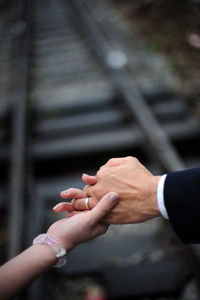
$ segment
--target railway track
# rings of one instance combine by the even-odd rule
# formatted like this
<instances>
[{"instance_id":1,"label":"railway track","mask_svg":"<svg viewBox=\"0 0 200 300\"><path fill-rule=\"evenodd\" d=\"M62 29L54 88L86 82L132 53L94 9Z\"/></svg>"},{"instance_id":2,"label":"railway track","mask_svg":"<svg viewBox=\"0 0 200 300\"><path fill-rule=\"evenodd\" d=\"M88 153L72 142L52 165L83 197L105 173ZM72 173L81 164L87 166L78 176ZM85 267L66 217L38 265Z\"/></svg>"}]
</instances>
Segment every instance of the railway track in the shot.
<instances>
[{"instance_id":1,"label":"railway track","mask_svg":"<svg viewBox=\"0 0 200 300\"><path fill-rule=\"evenodd\" d=\"M58 200L59 191L70 186L82 187L81 174L85 171L93 173L110 157L130 155L137 156L152 172L161 173L193 166L199 164L199 147L200 129L198 121L192 118L183 102L170 88L167 80L162 77L161 66L153 63L155 55L146 53L142 43L136 45L137 32L132 35L124 19L109 2L99 1L94 5L93 1L37 1L16 1L16 6L14 24L9 22L14 11L7 9L4 26L9 31L5 35L3 54L0 62L5 69L2 85L2 100L0 111L0 120L2 127L0 134L1 145L0 162L5 175L0 190L2 206L5 210L5 199L9 199L9 253L11 257L21 249L30 243L35 235L44 231L52 220L51 208ZM55 275L50 273L49 277L59 276L61 282L67 277L69 281L87 275L96 283L100 283L106 286L108 296L112 299L122 299L138 297L149 297L172 294L175 300L188 284L190 277L195 287L195 268L191 261L194 254L190 256L187 249L183 248L173 235L168 224L159 219L145 224L122 226L113 226L107 235L74 250L70 257L68 266ZM50 299L45 290L42 278L27 293L27 299ZM46 282L51 298L55 299L55 284L53 279L54 289ZM6 187L8 181L11 193L9 195ZM69 285L63 292L70 290ZM164 283L158 285L158 280Z\"/></svg>"}]
</instances>

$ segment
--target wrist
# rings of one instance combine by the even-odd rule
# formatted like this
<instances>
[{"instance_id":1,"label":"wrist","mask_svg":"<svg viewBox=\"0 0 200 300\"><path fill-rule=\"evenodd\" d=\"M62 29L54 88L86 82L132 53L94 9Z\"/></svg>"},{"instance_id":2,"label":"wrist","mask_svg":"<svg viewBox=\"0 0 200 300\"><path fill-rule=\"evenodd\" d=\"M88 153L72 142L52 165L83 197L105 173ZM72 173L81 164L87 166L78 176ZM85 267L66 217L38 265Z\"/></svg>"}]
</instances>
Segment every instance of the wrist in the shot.
<instances>
[{"instance_id":1,"label":"wrist","mask_svg":"<svg viewBox=\"0 0 200 300\"><path fill-rule=\"evenodd\" d=\"M162 176L153 176L153 181L151 186L151 190L152 204L153 211L155 215L156 216L160 216L161 214L158 206L157 197L157 190L159 181L161 177Z\"/></svg>"},{"instance_id":2,"label":"wrist","mask_svg":"<svg viewBox=\"0 0 200 300\"><path fill-rule=\"evenodd\" d=\"M67 254L66 250L58 240L52 236L44 233L39 235L33 240L33 245L37 244L47 247L45 248L50 248L54 253L54 257L56 257L57 261L57 262L55 265L55 267L61 267L65 265L67 261Z\"/></svg>"},{"instance_id":3,"label":"wrist","mask_svg":"<svg viewBox=\"0 0 200 300\"><path fill-rule=\"evenodd\" d=\"M57 260L54 250L41 244L35 244L31 246L32 252L32 257L35 257L43 266L48 268L49 267L54 266L52 265L56 264Z\"/></svg>"},{"instance_id":4,"label":"wrist","mask_svg":"<svg viewBox=\"0 0 200 300\"><path fill-rule=\"evenodd\" d=\"M60 242L61 244L67 252L68 254L74 247L74 246L72 242L71 242L69 237L65 235L64 237L62 233L63 232L56 230L56 231L50 227L46 233L46 234L51 236Z\"/></svg>"}]
</instances>

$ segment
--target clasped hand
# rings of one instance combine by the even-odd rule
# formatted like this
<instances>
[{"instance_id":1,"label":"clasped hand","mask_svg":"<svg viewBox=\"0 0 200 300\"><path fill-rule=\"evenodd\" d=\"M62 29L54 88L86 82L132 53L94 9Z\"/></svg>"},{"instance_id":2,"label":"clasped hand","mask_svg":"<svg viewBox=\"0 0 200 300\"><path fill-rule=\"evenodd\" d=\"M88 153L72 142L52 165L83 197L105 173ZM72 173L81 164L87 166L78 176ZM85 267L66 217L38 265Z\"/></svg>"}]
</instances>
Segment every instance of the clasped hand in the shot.
<instances>
[{"instance_id":1,"label":"clasped hand","mask_svg":"<svg viewBox=\"0 0 200 300\"><path fill-rule=\"evenodd\" d=\"M64 210L68 211L68 217L75 215L82 210L86 210L85 201L87 196L89 199L89 207L90 209L94 208L102 197L102 196L111 191L116 192L119 196L119 203L113 208L111 212L104 217L103 222L110 224L115 224L136 223L145 221L154 217L160 215L156 199L157 187L160 176L153 176L135 157L124 157L122 158L115 158L111 159L99 169L95 176L91 176L86 174L83 174L82 178L86 185L83 190L71 188L61 192L61 197L64 199L73 198L71 204L64 202L60 203L55 210L58 212Z\"/></svg>"}]
</instances>

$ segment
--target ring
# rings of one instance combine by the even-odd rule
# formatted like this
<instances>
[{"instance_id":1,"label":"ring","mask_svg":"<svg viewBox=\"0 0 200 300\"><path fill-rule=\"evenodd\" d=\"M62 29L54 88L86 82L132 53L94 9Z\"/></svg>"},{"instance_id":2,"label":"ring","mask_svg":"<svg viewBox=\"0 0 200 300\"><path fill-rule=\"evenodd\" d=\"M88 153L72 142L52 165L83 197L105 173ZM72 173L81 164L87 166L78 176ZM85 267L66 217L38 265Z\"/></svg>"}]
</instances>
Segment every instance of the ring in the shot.
<instances>
[{"instance_id":1,"label":"ring","mask_svg":"<svg viewBox=\"0 0 200 300\"><path fill-rule=\"evenodd\" d=\"M85 206L87 210L91 209L89 207L89 200L88 196L85 200Z\"/></svg>"}]
</instances>

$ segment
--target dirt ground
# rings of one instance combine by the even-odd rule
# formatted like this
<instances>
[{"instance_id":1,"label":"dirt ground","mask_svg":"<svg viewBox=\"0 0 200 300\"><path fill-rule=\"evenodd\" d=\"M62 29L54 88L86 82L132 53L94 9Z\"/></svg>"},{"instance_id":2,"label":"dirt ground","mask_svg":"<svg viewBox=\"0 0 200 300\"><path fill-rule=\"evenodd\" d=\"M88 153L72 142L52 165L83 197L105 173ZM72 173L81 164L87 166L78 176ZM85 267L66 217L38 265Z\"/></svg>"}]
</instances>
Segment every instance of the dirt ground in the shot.
<instances>
[{"instance_id":1,"label":"dirt ground","mask_svg":"<svg viewBox=\"0 0 200 300\"><path fill-rule=\"evenodd\" d=\"M178 91L186 100L190 104L196 115L200 116L200 4L192 4L192 1L188 0L133 0L112 0L130 21L140 32L145 39L148 48L155 52L161 52L166 56L170 63L172 71L173 71L178 79L179 85L177 88Z\"/></svg>"}]
</instances>

